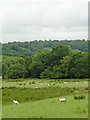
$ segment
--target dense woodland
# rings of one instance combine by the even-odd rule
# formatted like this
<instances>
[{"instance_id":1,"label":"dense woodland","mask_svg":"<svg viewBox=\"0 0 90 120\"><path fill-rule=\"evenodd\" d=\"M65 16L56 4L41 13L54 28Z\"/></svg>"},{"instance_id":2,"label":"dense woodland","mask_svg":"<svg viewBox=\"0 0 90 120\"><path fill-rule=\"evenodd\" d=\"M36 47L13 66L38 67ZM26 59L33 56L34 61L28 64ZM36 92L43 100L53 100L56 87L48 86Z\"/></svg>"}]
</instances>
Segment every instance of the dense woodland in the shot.
<instances>
[{"instance_id":1,"label":"dense woodland","mask_svg":"<svg viewBox=\"0 0 90 120\"><path fill-rule=\"evenodd\" d=\"M24 42L10 42L2 44L2 54L8 56L18 56L22 55L22 54L26 56L30 56L35 54L40 51L52 52L51 51L53 47L56 47L62 45L66 45L70 46L71 49L77 49L83 52L86 51L87 53L88 49L88 41L82 40L61 40L63 41L56 40L52 41L52 40L47 41L46 39L45 41L39 40L40 41L34 40L36 41Z\"/></svg>"},{"instance_id":2,"label":"dense woodland","mask_svg":"<svg viewBox=\"0 0 90 120\"><path fill-rule=\"evenodd\" d=\"M3 48L2 70L2 77L5 79L9 78L13 79L22 78L48 78L52 79L69 78L88 78L88 57L87 48L88 46L87 41L68 41L64 40L65 41L38 41L19 43L21 42L15 42L11 43L3 44L2 48ZM59 45L62 44L64 45ZM58 47L53 47L56 46ZM38 51L40 52L37 52Z\"/></svg>"}]
</instances>

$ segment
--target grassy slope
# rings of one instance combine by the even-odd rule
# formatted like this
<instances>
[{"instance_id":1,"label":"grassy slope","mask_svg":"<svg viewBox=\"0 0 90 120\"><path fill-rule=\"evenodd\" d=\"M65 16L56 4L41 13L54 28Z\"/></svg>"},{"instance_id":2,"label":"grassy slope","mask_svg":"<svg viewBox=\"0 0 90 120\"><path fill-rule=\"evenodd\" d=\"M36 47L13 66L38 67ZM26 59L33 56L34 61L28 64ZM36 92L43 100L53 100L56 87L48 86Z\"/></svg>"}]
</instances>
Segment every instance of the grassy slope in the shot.
<instances>
[{"instance_id":1,"label":"grassy slope","mask_svg":"<svg viewBox=\"0 0 90 120\"><path fill-rule=\"evenodd\" d=\"M60 96L65 96L73 94L76 94L78 91L78 94L81 94L80 90L78 89L75 90L74 88L62 88L56 87L42 88L38 89L26 88L15 88L12 87L8 88L4 88L2 91L2 96L3 94L2 98L3 102L2 101L3 105L6 104L12 104L13 99L17 100L22 103L25 102L33 101L42 100L50 98L52 98ZM86 90L82 92L85 93L83 94L87 93L87 90Z\"/></svg>"},{"instance_id":2,"label":"grassy slope","mask_svg":"<svg viewBox=\"0 0 90 120\"><path fill-rule=\"evenodd\" d=\"M21 103L19 106L11 104L12 105L4 105L3 108L3 118L43 118L41 117L46 118L87 118L88 116L88 112L87 107L88 109L88 104L87 97L88 97L86 94L86 98L82 100L75 100L74 101L73 96L66 96L64 97L68 100L67 101L66 103L60 103L57 99L59 98L55 98L44 100L38 101L26 103Z\"/></svg>"},{"instance_id":3,"label":"grassy slope","mask_svg":"<svg viewBox=\"0 0 90 120\"><path fill-rule=\"evenodd\" d=\"M41 117L46 118L50 117L55 118L80 118L78 117L82 118L87 117L88 111L87 112L88 104L88 98L86 97L85 99L81 100L74 100L74 95L80 93L79 92L80 88L87 88L88 84L86 79L80 80L81 81L77 84L75 82L79 80L73 80L73 82L69 82L66 84L65 84L61 81L67 81L65 80L56 81L50 80L46 80L26 79L28 80L21 79L20 81L16 80L11 80L3 81L3 111L3 118L10 118L8 117L15 118L19 118L17 117L26 118L39 118ZM58 96L63 96L67 99L67 103L60 103L57 99ZM20 100L20 105L18 106L12 104L12 101L13 99ZM50 87L46 84L51 83L51 87ZM35 81L35 84L31 84L32 81ZM37 87L38 85L39 89L35 89L36 85ZM88 92L85 89L84 94ZM44 84L42 85L41 86L41 81ZM55 83L55 85L52 85L52 83ZM74 89L74 93L72 92ZM30 83L30 84L27 83L31 82ZM4 87L8 87L6 88L4 88ZM17 87L12 87L15 86ZM71 95L69 94L74 94ZM70 81L69 79L68 81ZM32 89L33 87L34 89ZM15 81L17 82L14 82ZM87 94L86 95L87 97ZM66 96L67 95L69 96Z\"/></svg>"}]
</instances>

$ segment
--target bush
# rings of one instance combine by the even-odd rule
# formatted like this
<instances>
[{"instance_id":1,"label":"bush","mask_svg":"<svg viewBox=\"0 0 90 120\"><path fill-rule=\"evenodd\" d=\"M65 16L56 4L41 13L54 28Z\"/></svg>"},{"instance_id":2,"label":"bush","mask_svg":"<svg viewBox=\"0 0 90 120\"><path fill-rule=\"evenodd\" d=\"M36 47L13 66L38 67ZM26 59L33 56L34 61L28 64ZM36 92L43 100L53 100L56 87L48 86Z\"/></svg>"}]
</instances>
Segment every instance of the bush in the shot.
<instances>
[{"instance_id":1,"label":"bush","mask_svg":"<svg viewBox=\"0 0 90 120\"><path fill-rule=\"evenodd\" d=\"M76 87L73 87L74 90L76 90Z\"/></svg>"},{"instance_id":2,"label":"bush","mask_svg":"<svg viewBox=\"0 0 90 120\"><path fill-rule=\"evenodd\" d=\"M52 84L55 85L55 83Z\"/></svg>"},{"instance_id":3,"label":"bush","mask_svg":"<svg viewBox=\"0 0 90 120\"><path fill-rule=\"evenodd\" d=\"M77 97L75 94L74 99L78 99L78 95Z\"/></svg>"},{"instance_id":4,"label":"bush","mask_svg":"<svg viewBox=\"0 0 90 120\"><path fill-rule=\"evenodd\" d=\"M21 83L18 85L23 85Z\"/></svg>"},{"instance_id":5,"label":"bush","mask_svg":"<svg viewBox=\"0 0 90 120\"><path fill-rule=\"evenodd\" d=\"M81 95L80 94L79 99L85 99L85 95Z\"/></svg>"},{"instance_id":6,"label":"bush","mask_svg":"<svg viewBox=\"0 0 90 120\"><path fill-rule=\"evenodd\" d=\"M31 82L28 83L31 84Z\"/></svg>"},{"instance_id":7,"label":"bush","mask_svg":"<svg viewBox=\"0 0 90 120\"><path fill-rule=\"evenodd\" d=\"M35 84L35 81L32 81L32 84Z\"/></svg>"},{"instance_id":8,"label":"bush","mask_svg":"<svg viewBox=\"0 0 90 120\"><path fill-rule=\"evenodd\" d=\"M75 94L74 99L85 99L85 95L76 95Z\"/></svg>"},{"instance_id":9,"label":"bush","mask_svg":"<svg viewBox=\"0 0 90 120\"><path fill-rule=\"evenodd\" d=\"M85 90L89 90L88 86L87 88L86 86Z\"/></svg>"}]
</instances>

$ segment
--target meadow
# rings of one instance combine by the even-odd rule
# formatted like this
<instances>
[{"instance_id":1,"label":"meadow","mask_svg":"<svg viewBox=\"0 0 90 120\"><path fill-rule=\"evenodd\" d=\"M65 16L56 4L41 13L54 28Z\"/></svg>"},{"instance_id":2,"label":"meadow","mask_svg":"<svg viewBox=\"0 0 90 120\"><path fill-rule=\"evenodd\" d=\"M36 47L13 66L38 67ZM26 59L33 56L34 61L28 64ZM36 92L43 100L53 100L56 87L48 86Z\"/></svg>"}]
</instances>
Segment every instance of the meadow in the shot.
<instances>
[{"instance_id":1,"label":"meadow","mask_svg":"<svg viewBox=\"0 0 90 120\"><path fill-rule=\"evenodd\" d=\"M28 88L33 88L37 87L40 88L44 88L48 87L48 85L49 83L51 87L55 86L59 87L63 87L61 88L66 87L72 87L70 88L75 87L75 88L78 87L76 88L83 87L87 87L88 85L88 79L34 79L30 78L32 79L26 78L28 79L6 79L2 81L3 87L18 87L25 88L23 87ZM64 82L67 82L67 84L64 84ZM78 81L78 85L77 83ZM42 82L42 86L41 84Z\"/></svg>"},{"instance_id":2,"label":"meadow","mask_svg":"<svg viewBox=\"0 0 90 120\"><path fill-rule=\"evenodd\" d=\"M59 80L51 79L33 79L27 78L29 79L12 79L2 80L2 86L3 84L2 91L2 103L3 105L2 109L3 113L3 118L87 118L88 116L88 79L57 79ZM76 95L85 95L85 99L74 99L75 94ZM66 98L66 103L62 103L57 99L60 98ZM20 104L18 105L14 105L13 103L13 99L18 100Z\"/></svg>"}]
</instances>

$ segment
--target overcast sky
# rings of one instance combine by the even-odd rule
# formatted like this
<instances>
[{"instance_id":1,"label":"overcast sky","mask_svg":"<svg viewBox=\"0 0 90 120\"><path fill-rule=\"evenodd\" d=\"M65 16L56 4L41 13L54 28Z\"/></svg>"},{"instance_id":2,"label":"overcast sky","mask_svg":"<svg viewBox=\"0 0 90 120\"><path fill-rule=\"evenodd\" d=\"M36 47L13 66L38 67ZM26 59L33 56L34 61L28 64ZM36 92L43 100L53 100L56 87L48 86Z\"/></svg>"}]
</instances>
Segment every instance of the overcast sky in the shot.
<instances>
[{"instance_id":1,"label":"overcast sky","mask_svg":"<svg viewBox=\"0 0 90 120\"><path fill-rule=\"evenodd\" d=\"M70 39L88 39L88 0L1 0L0 5L0 43L2 40L3 44L5 42L20 41L24 42L22 41L42 40L46 40L50 39L54 40L55 39L59 40Z\"/></svg>"}]
</instances>

